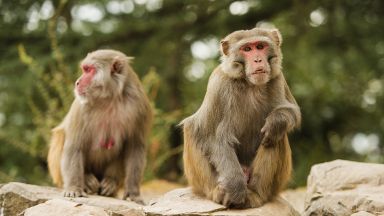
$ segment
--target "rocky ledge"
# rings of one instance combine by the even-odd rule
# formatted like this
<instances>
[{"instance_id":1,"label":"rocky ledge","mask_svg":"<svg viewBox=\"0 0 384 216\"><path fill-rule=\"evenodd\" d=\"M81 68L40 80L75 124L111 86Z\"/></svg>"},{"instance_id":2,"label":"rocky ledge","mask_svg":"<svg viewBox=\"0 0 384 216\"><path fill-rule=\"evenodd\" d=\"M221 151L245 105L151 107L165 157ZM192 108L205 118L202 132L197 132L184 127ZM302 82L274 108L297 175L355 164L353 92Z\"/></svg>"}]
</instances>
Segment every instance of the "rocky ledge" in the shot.
<instances>
[{"instance_id":1,"label":"rocky ledge","mask_svg":"<svg viewBox=\"0 0 384 216\"><path fill-rule=\"evenodd\" d=\"M155 200L151 201L148 206L142 206L132 202L112 198L97 196L89 196L85 198L64 198L61 194L61 190L51 187L38 186L21 183L12 182L0 186L0 216L11 216L15 215L36 216L51 216L55 215L68 216L82 216L86 215L103 216L111 215L114 216L173 215L249 215L272 216L276 215L287 216L296 216L298 214L289 203L280 197L273 201L259 208L242 210L228 210L223 206L197 196L193 194L189 188L182 188L173 190Z\"/></svg>"},{"instance_id":2,"label":"rocky ledge","mask_svg":"<svg viewBox=\"0 0 384 216\"><path fill-rule=\"evenodd\" d=\"M0 185L0 216L12 216L16 215L35 216L84 216L88 215L101 216L107 215L120 216L168 215L173 216L180 215L224 215L285 216L295 216L300 214L308 216L319 216L323 215L332 216L367 216L384 215L384 165L380 164L360 163L340 160L314 165L311 170L306 191L302 189L285 191L281 196L259 208L240 210L227 209L223 206L195 195L187 188L175 189L150 201L148 205L144 206L131 202L117 199L98 196L91 196L84 198L62 198L61 190L56 188L24 184L14 182Z\"/></svg>"}]
</instances>

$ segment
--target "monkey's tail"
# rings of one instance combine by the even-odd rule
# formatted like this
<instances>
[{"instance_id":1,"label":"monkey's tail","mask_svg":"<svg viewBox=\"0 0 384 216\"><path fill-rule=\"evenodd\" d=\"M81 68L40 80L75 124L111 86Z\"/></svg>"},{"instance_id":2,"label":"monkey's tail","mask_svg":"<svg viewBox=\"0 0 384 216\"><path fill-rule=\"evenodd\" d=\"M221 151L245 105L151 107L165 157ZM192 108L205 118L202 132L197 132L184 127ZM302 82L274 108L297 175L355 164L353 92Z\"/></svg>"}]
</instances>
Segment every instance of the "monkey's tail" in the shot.
<instances>
[{"instance_id":1,"label":"monkey's tail","mask_svg":"<svg viewBox=\"0 0 384 216\"><path fill-rule=\"evenodd\" d=\"M59 126L59 127L54 128L52 131L52 136L50 142L48 156L48 168L54 184L58 186L59 187L61 187L63 183L62 181L61 170L61 157L62 155L65 138L65 133L64 129Z\"/></svg>"}]
</instances>

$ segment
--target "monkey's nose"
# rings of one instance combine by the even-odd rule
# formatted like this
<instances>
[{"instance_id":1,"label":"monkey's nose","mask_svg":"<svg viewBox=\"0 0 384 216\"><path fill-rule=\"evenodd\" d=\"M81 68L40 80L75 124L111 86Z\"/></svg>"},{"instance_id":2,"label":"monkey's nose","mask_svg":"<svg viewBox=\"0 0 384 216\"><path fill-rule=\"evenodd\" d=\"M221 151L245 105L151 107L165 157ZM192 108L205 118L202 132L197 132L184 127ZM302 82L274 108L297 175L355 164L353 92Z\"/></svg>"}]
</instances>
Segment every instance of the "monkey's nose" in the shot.
<instances>
[{"instance_id":1,"label":"monkey's nose","mask_svg":"<svg viewBox=\"0 0 384 216\"><path fill-rule=\"evenodd\" d=\"M260 59L255 59L254 62L257 63L259 63L263 61Z\"/></svg>"},{"instance_id":2,"label":"monkey's nose","mask_svg":"<svg viewBox=\"0 0 384 216\"><path fill-rule=\"evenodd\" d=\"M79 81L76 81L75 85L78 86L79 85Z\"/></svg>"}]
</instances>

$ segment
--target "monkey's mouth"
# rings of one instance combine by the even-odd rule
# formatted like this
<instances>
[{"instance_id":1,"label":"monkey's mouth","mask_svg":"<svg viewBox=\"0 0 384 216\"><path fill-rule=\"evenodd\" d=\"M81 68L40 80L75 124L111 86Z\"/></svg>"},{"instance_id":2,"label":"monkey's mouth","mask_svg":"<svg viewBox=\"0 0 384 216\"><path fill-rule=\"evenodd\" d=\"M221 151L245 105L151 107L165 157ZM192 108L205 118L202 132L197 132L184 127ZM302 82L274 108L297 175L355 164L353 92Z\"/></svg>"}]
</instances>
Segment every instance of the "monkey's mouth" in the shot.
<instances>
[{"instance_id":1,"label":"monkey's mouth","mask_svg":"<svg viewBox=\"0 0 384 216\"><path fill-rule=\"evenodd\" d=\"M267 72L263 69L259 69L255 70L255 71L251 73L251 75L255 75L264 74Z\"/></svg>"},{"instance_id":2,"label":"monkey's mouth","mask_svg":"<svg viewBox=\"0 0 384 216\"><path fill-rule=\"evenodd\" d=\"M84 89L75 88L77 89L75 91L81 96L85 96L86 92Z\"/></svg>"}]
</instances>

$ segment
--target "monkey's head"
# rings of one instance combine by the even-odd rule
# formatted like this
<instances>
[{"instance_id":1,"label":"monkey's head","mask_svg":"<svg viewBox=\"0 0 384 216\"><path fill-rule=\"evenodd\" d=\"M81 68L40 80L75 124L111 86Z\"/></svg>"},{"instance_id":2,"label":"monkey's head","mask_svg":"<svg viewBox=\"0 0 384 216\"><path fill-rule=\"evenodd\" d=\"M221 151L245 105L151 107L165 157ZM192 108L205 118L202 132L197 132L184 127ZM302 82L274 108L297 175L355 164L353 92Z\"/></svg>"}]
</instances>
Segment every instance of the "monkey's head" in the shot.
<instances>
[{"instance_id":1,"label":"monkey's head","mask_svg":"<svg viewBox=\"0 0 384 216\"><path fill-rule=\"evenodd\" d=\"M222 63L221 65L224 72L226 74L230 77L236 79L244 79L254 85L261 85L265 84L270 80L277 76L281 71L282 56L280 46L281 48L282 38L280 32L276 29L255 28L250 30L242 30L233 32L224 38L221 42Z\"/></svg>"},{"instance_id":2,"label":"monkey's head","mask_svg":"<svg viewBox=\"0 0 384 216\"><path fill-rule=\"evenodd\" d=\"M93 101L103 99L110 99L123 94L123 90L128 77L131 70L129 64L129 60L132 59L119 51L111 50L98 50L88 54L85 59L81 62L80 66L83 74L76 80L75 93L76 97L85 103L91 100Z\"/></svg>"}]
</instances>

